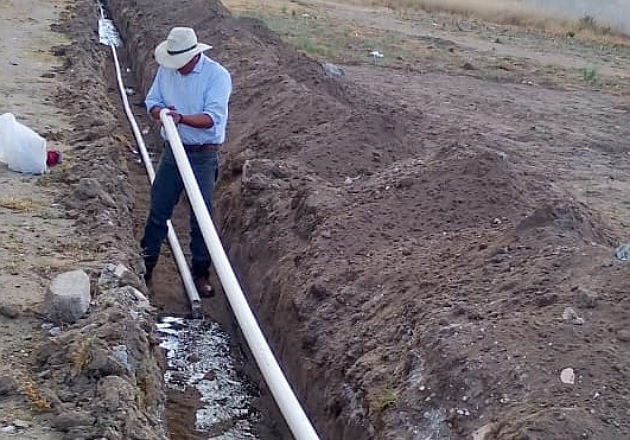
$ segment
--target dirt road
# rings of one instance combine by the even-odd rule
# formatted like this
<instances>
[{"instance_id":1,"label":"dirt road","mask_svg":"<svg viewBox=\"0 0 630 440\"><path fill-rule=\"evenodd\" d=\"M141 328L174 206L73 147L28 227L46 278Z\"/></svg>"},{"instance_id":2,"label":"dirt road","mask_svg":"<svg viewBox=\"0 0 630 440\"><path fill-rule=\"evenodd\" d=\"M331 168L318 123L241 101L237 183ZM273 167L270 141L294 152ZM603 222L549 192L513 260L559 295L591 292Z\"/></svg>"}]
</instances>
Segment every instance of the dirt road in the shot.
<instances>
[{"instance_id":1,"label":"dirt road","mask_svg":"<svg viewBox=\"0 0 630 440\"><path fill-rule=\"evenodd\" d=\"M138 261L128 217L131 203L120 142L108 98L103 54L92 38L91 29L96 26L96 10L93 2L86 2L80 32L60 25L73 17L68 9L76 5L71 1L0 1L0 113L12 112L17 119L46 137L48 149L63 151L64 162L39 176L18 174L0 165L0 322L0 438L42 439L127 438L164 439L159 417L163 401L160 373L151 349L150 335L154 318L138 290L143 288L136 275L125 269ZM44 297L53 277L69 270L83 270L90 276L92 299L88 313L75 323L50 322L45 312Z\"/></svg>"},{"instance_id":2,"label":"dirt road","mask_svg":"<svg viewBox=\"0 0 630 440\"><path fill-rule=\"evenodd\" d=\"M37 185L39 177L31 177L12 172L4 164L0 168L0 233L2 240L0 247L0 284L2 313L0 317L1 336L0 341L0 377L16 386L10 393L15 393L31 380L31 369L29 364L34 348L45 335L33 313L39 312L47 285L46 276L50 271L72 266L72 260L64 251L64 247L78 244L72 236L72 225L55 201L58 191L54 186ZM65 144L55 140L60 132L67 132L70 128L69 116L52 103L55 91L61 85L54 72L61 62L50 52L54 45L67 43L67 39L61 34L50 31L50 26L58 19L59 9L64 3L65 2L28 1L0 3L0 52L3 66L0 70L0 113L12 112L20 122L29 126L49 139L49 148L65 150ZM16 434L11 435L12 427L23 439L59 439L62 435L34 421L28 405L21 396L14 396L0 400L0 418L6 430L0 431L0 439L15 438ZM17 421L24 421L23 427L15 427Z\"/></svg>"}]
</instances>

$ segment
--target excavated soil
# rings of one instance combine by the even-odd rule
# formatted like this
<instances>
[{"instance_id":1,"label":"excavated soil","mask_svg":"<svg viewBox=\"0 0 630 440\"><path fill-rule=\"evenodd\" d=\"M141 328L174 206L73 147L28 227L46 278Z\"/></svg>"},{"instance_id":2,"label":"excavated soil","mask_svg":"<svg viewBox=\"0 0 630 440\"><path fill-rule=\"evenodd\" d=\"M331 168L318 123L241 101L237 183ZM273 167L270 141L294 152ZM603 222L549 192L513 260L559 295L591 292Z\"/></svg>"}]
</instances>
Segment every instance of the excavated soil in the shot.
<instances>
[{"instance_id":1,"label":"excavated soil","mask_svg":"<svg viewBox=\"0 0 630 440\"><path fill-rule=\"evenodd\" d=\"M110 0L109 5L123 37L140 93L145 94L155 71L152 50L174 24L196 27L201 40L216 46L211 55L232 70L234 83L229 139L223 155L215 218L253 306L283 366L323 439L471 439L572 439L617 439L629 437L630 321L626 263L614 260L615 245L623 241L630 217L624 197L627 193L628 145L627 104L615 97L584 91L562 92L511 84L495 84L447 74L411 75L371 67L348 68L345 78L328 78L317 63L292 51L256 21L236 19L215 0L184 0L173 6L148 0ZM573 367L576 378L573 384L562 383L559 372Z\"/></svg>"},{"instance_id":2,"label":"excavated soil","mask_svg":"<svg viewBox=\"0 0 630 440\"><path fill-rule=\"evenodd\" d=\"M167 438L163 424L164 395L158 362L161 354L152 330L156 314L142 292L145 288L137 275L141 270L137 247L130 225L133 197L123 142L125 130L120 128L108 90L109 54L95 40L97 17L95 3L17 4L10 2L3 6L20 20L6 20L6 35L18 35L10 41L21 41L16 51L3 52L4 60L18 58L12 65L24 70L24 77L17 71L7 74L18 78L3 100L3 107L20 109L31 118L29 123L50 141L49 147L63 149L64 162L40 176L17 175L4 168L2 195L6 209L7 197L27 201L29 195L37 200L33 208L9 213L3 210L3 238L22 240L16 249L21 257L11 274L13 283L6 283L6 271L3 265L2 295L3 360L1 393L2 425L1 438L37 438L71 440L103 438L110 440L134 439L159 440ZM91 300L88 313L75 323L48 322L42 300L51 279L59 273L82 268L91 278ZM58 19L47 8L65 10L48 35L35 28ZM28 18L19 16L20 7L36 10ZM16 346L20 359L4 350ZM12 26L24 26L19 32L10 33ZM9 264L3 251L3 264ZM39 71L48 64L50 71Z\"/></svg>"}]
</instances>

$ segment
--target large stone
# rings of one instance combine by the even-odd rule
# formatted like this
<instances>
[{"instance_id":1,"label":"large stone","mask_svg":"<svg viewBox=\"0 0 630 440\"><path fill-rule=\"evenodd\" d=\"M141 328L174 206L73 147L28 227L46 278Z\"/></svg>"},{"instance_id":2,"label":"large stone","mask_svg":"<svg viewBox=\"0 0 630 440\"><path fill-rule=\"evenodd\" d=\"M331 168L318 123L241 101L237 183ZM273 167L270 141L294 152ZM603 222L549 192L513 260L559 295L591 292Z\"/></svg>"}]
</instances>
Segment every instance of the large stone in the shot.
<instances>
[{"instance_id":1,"label":"large stone","mask_svg":"<svg viewBox=\"0 0 630 440\"><path fill-rule=\"evenodd\" d=\"M15 319L19 317L20 313L20 311L17 306L9 304L0 304L0 316L3 316L10 319Z\"/></svg>"},{"instance_id":2,"label":"large stone","mask_svg":"<svg viewBox=\"0 0 630 440\"><path fill-rule=\"evenodd\" d=\"M95 418L88 413L81 411L68 411L57 415L53 421L53 426L58 430L66 432L70 429L75 427L90 426L96 422Z\"/></svg>"},{"instance_id":3,"label":"large stone","mask_svg":"<svg viewBox=\"0 0 630 440\"><path fill-rule=\"evenodd\" d=\"M0 397L12 394L17 391L18 387L16 381L12 378L8 376L4 375L0 375Z\"/></svg>"},{"instance_id":4,"label":"large stone","mask_svg":"<svg viewBox=\"0 0 630 440\"><path fill-rule=\"evenodd\" d=\"M56 322L62 321L68 323L73 323L83 317L87 311L91 300L90 287L90 280L87 274L82 270L76 270L58 275L52 282L46 295L45 300L45 312L49 319Z\"/></svg>"},{"instance_id":5,"label":"large stone","mask_svg":"<svg viewBox=\"0 0 630 440\"><path fill-rule=\"evenodd\" d=\"M135 394L136 390L134 386L121 377L113 375L102 378L99 382L97 389L97 396L99 404L102 408L109 412L114 412L119 410L122 408L127 408L131 406L135 400L136 396Z\"/></svg>"},{"instance_id":6,"label":"large stone","mask_svg":"<svg viewBox=\"0 0 630 440\"><path fill-rule=\"evenodd\" d=\"M336 65L331 63L323 63L322 66L326 74L327 75L331 77L340 77L344 76L345 73L343 69Z\"/></svg>"}]
</instances>

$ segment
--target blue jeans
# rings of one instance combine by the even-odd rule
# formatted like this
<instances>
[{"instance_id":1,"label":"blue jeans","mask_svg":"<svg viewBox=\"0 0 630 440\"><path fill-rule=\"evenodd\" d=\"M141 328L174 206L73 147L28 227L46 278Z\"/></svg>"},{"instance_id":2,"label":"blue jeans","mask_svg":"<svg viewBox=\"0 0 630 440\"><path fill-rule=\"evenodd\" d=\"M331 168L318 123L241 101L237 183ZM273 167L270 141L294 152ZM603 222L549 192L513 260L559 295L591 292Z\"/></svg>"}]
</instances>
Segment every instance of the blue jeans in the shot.
<instances>
[{"instance_id":1,"label":"blue jeans","mask_svg":"<svg viewBox=\"0 0 630 440\"><path fill-rule=\"evenodd\" d=\"M170 146L166 144L160 159L156 174L151 190L151 200L150 209L141 243L147 271L151 271L157 262L162 244L168 233L167 222L172 216L173 211L178 202L184 187L182 179L179 172ZM212 214L212 196L216 179L218 175L218 151L203 151L201 152L188 152L187 155L208 211ZM192 277L208 277L211 260L194 213L190 211L190 222L191 234L190 249L192 256Z\"/></svg>"}]
</instances>

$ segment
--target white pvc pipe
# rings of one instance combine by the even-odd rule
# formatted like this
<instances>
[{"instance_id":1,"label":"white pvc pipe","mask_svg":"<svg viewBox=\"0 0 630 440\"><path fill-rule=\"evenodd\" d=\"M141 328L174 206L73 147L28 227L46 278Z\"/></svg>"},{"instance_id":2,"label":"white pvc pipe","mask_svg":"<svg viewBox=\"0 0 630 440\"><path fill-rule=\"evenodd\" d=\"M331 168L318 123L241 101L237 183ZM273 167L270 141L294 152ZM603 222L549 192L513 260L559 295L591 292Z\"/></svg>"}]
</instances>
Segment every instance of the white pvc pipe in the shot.
<instances>
[{"instance_id":1,"label":"white pvc pipe","mask_svg":"<svg viewBox=\"0 0 630 440\"><path fill-rule=\"evenodd\" d=\"M168 230L167 237L182 279L189 301L191 309L191 317L196 318L201 318L201 300L198 293L184 254L173 227L171 221L167 220L167 226ZM137 144L148 174L151 185L155 179L155 174L151 160L148 154L144 140L130 107L122 78L121 70L115 46L111 46L115 65L118 84L125 111L131 125Z\"/></svg>"},{"instance_id":2,"label":"white pvc pipe","mask_svg":"<svg viewBox=\"0 0 630 440\"><path fill-rule=\"evenodd\" d=\"M269 387L296 440L318 440L319 438L289 384L275 358L252 312L226 255L202 196L175 125L168 109L161 109L160 118L165 129L191 205L199 225L216 271L221 281L232 309L248 344Z\"/></svg>"}]
</instances>

